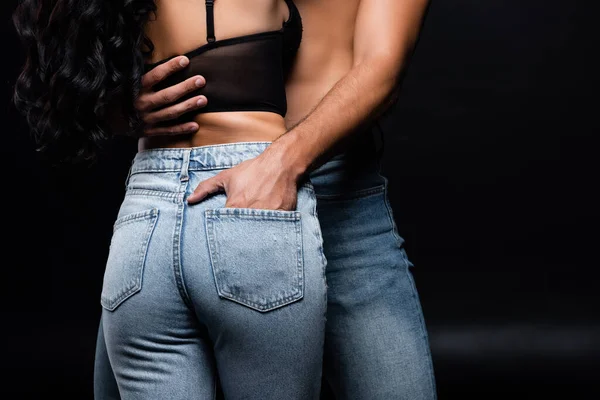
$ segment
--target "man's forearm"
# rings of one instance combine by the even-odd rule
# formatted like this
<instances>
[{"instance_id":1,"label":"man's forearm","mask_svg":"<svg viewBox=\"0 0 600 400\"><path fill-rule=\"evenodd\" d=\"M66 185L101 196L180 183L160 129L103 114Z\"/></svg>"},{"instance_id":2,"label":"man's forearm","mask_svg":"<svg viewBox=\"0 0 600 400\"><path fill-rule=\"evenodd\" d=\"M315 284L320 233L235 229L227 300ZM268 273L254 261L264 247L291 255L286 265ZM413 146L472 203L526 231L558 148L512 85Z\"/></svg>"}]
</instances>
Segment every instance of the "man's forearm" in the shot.
<instances>
[{"instance_id":1,"label":"man's forearm","mask_svg":"<svg viewBox=\"0 0 600 400\"><path fill-rule=\"evenodd\" d=\"M325 161L329 153L334 147L377 113L381 106L387 103L386 101L396 87L398 74L383 70L376 59L371 59L356 66L330 90L313 111L297 125L274 142L275 147L285 152L288 165L300 175L307 174Z\"/></svg>"},{"instance_id":2,"label":"man's forearm","mask_svg":"<svg viewBox=\"0 0 600 400\"><path fill-rule=\"evenodd\" d=\"M362 0L357 23L355 39L355 60L353 68L333 87L319 103L301 122L271 144L271 151L285 153L280 158L286 167L299 177L308 173L326 161L332 150L347 137L372 118L376 117L387 104L397 86L400 74L408 55L416 42L427 0Z\"/></svg>"}]
</instances>

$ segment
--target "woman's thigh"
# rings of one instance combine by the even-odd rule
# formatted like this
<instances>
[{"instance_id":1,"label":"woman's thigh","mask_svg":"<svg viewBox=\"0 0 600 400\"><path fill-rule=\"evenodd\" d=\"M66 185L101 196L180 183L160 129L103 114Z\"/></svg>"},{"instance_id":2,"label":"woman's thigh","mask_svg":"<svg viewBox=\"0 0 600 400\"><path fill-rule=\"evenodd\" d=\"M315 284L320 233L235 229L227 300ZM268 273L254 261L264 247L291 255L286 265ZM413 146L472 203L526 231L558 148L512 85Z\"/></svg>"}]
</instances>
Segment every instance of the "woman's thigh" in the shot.
<instances>
[{"instance_id":1,"label":"woman's thigh","mask_svg":"<svg viewBox=\"0 0 600 400\"><path fill-rule=\"evenodd\" d=\"M138 188L127 192L116 221L105 272L101 298L102 310L102 327L108 355L122 399L145 399L154 398L187 399L192 398L213 399L217 378L211 343L205 330L198 323L181 297L174 271L174 244L178 210L182 207L175 193L154 191Z\"/></svg>"}]
</instances>

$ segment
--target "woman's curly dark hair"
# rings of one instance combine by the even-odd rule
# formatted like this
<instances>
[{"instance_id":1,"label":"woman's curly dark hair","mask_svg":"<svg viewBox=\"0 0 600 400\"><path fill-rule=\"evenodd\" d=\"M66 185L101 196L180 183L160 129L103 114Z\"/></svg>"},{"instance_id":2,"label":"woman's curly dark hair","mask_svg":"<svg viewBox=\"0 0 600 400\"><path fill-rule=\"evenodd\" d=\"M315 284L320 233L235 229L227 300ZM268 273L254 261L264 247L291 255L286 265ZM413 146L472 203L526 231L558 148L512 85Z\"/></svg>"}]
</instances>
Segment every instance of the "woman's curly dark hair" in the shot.
<instances>
[{"instance_id":1,"label":"woman's curly dark hair","mask_svg":"<svg viewBox=\"0 0 600 400\"><path fill-rule=\"evenodd\" d=\"M133 104L139 94L141 78L144 72L144 55L154 48L144 32L144 26L150 17L156 13L156 6L153 0L22 0L13 14L13 23L25 50L26 61L15 83L13 98L15 106L24 116L32 132L38 150L62 161L72 161L93 160L104 143L114 135L109 121L116 116L127 122L128 129L120 134L136 135L141 122Z\"/></svg>"}]
</instances>

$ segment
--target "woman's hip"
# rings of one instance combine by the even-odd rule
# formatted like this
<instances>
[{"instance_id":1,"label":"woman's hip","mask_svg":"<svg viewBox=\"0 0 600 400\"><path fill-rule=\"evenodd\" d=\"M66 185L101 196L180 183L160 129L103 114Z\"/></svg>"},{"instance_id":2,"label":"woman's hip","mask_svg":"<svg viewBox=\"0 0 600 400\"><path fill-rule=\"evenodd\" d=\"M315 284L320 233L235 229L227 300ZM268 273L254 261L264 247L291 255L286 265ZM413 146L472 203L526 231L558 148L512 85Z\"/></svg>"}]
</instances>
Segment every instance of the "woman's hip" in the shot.
<instances>
[{"instance_id":1,"label":"woman's hip","mask_svg":"<svg viewBox=\"0 0 600 400\"><path fill-rule=\"evenodd\" d=\"M103 293L103 306L112 311L128 298L141 291L147 274L162 273L174 278L169 282L177 289L182 300L191 308L208 306L207 312L217 304L233 305L262 315L298 302L320 310L324 306L325 286L325 259L320 226L316 214L316 196L309 180L299 187L296 209L287 211L262 209L225 207L226 193L217 193L196 204L190 205L184 200L200 182L261 153L268 146L267 142L207 146L190 149L161 149L141 152L134 158L126 184L127 190L115 223Z\"/></svg>"}]
</instances>

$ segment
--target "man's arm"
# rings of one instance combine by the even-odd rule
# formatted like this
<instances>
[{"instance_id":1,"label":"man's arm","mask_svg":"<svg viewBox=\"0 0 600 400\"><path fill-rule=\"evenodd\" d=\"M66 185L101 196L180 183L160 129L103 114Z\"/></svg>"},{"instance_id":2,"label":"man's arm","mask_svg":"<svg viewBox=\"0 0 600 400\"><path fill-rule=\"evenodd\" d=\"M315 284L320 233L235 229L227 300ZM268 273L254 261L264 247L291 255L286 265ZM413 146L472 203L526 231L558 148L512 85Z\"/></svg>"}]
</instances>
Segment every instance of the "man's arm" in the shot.
<instances>
[{"instance_id":1,"label":"man's arm","mask_svg":"<svg viewBox=\"0 0 600 400\"><path fill-rule=\"evenodd\" d=\"M288 132L272 143L270 150L285 153L288 166L299 175L305 174L316 168L325 161L329 152L339 143L359 126L378 114L388 104L388 100L397 86L399 77L405 61L415 44L428 0L361 0L356 23L354 39L354 60L353 69L335 85L310 114Z\"/></svg>"},{"instance_id":2,"label":"man's arm","mask_svg":"<svg viewBox=\"0 0 600 400\"><path fill-rule=\"evenodd\" d=\"M296 184L310 171L322 164L331 150L371 117L377 114L395 89L406 58L416 41L428 0L361 0L355 26L353 67L327 94L306 118L276 140L261 154L200 183L192 195L187 198L189 203L199 202L209 194L224 190L227 194L226 207L243 207L290 210L296 208Z\"/></svg>"}]
</instances>

